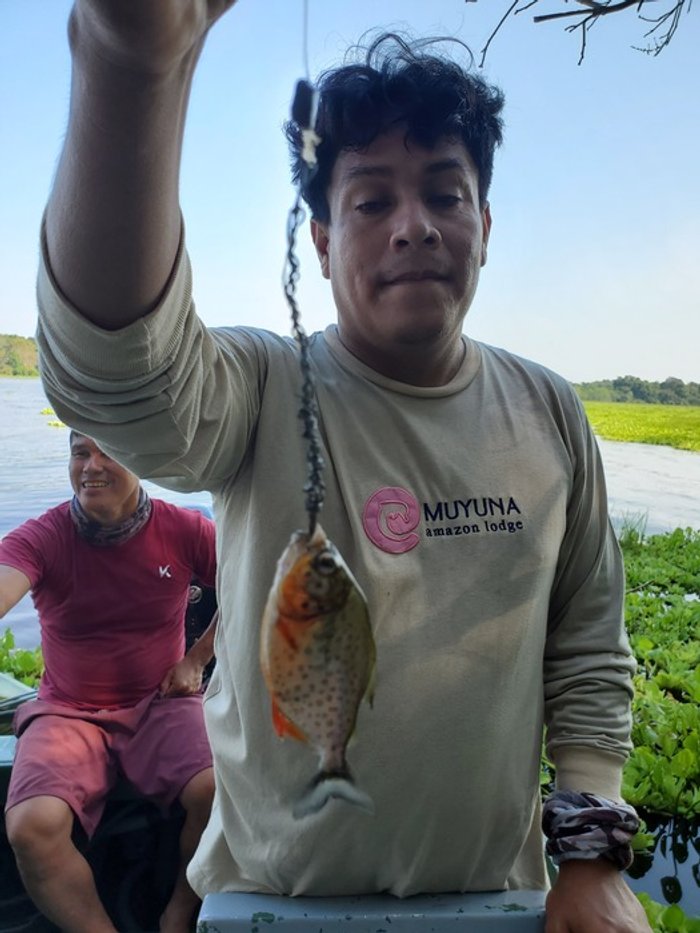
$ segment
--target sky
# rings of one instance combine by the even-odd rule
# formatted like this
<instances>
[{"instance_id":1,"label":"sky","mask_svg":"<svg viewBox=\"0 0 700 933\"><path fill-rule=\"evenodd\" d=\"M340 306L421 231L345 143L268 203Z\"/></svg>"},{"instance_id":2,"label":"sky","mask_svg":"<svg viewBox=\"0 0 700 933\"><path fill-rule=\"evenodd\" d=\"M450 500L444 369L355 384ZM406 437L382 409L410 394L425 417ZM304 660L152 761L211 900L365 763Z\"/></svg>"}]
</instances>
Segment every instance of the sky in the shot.
<instances>
[{"instance_id":1,"label":"sky","mask_svg":"<svg viewBox=\"0 0 700 933\"><path fill-rule=\"evenodd\" d=\"M561 23L533 24L531 11L509 19L491 44L482 73L505 91L505 143L497 153L490 199L493 221L488 261L463 329L473 337L543 363L576 383L629 374L657 382L670 376L700 382L700 59L700 11L692 8L668 49L655 58L632 48L643 43L643 26L630 11L608 17L590 32L585 60L579 67L579 38L564 31ZM181 194L198 313L209 326L249 324L289 334L289 315L281 287L286 218L294 197L282 130L296 82L305 72L303 0L241 0L209 35L194 83L184 149ZM0 0L0 161L0 332L32 336L36 320L34 289L39 225L60 150L68 112L70 61L65 31L70 0ZM485 43L511 0L308 0L307 54L311 75L340 62L347 48L371 28L401 29L417 36L449 34L469 44L478 62ZM336 318L329 284L320 276L306 223L300 235L300 306L306 331L318 330ZM562 0L540 0L537 11L562 8Z\"/></svg>"}]
</instances>

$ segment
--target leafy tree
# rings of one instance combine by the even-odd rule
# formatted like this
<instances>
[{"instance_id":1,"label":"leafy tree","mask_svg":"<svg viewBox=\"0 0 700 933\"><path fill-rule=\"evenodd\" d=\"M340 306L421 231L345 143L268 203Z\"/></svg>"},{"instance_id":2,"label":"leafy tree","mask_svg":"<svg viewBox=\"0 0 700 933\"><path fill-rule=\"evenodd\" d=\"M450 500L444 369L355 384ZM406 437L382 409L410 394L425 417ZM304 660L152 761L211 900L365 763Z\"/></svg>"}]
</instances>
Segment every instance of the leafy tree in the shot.
<instances>
[{"instance_id":1,"label":"leafy tree","mask_svg":"<svg viewBox=\"0 0 700 933\"><path fill-rule=\"evenodd\" d=\"M38 376L37 348L34 339L13 335L0 335L0 375L7 376Z\"/></svg>"},{"instance_id":2,"label":"leafy tree","mask_svg":"<svg viewBox=\"0 0 700 933\"><path fill-rule=\"evenodd\" d=\"M661 385L659 389L659 402L666 404L694 404L691 398L693 394L692 385L686 386L682 380L672 377L668 377ZM699 394L695 393L696 397Z\"/></svg>"},{"instance_id":3,"label":"leafy tree","mask_svg":"<svg viewBox=\"0 0 700 933\"><path fill-rule=\"evenodd\" d=\"M610 380L604 380L593 382L576 384L575 389L583 401L621 402L635 402L653 404L700 406L700 384L692 382L685 383L679 378L669 377L661 383L643 380L636 376L626 375Z\"/></svg>"}]
</instances>

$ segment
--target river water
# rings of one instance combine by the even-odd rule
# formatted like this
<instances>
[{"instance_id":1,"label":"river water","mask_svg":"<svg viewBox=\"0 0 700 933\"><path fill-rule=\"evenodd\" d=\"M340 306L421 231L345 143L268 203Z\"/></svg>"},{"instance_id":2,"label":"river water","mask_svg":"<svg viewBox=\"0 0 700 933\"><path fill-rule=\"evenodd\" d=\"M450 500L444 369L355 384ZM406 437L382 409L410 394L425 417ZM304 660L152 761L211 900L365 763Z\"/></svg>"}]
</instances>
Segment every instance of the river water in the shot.
<instances>
[{"instance_id":1,"label":"river water","mask_svg":"<svg viewBox=\"0 0 700 933\"><path fill-rule=\"evenodd\" d=\"M0 378L0 537L27 519L37 516L47 509L64 501L72 495L68 478L68 429L64 426L56 426L56 415L45 413L49 406L39 379ZM18 647L30 648L39 644L40 637L38 621L31 598L28 594L0 622L0 633L7 626L11 627ZM181 494L144 482L144 486L151 494L178 504L210 508L212 499L208 493Z\"/></svg>"},{"instance_id":2,"label":"river water","mask_svg":"<svg viewBox=\"0 0 700 933\"><path fill-rule=\"evenodd\" d=\"M34 517L71 496L67 471L68 437L66 428L54 426L55 416L45 413L48 405L39 379L0 378L0 537L29 517ZM648 535L680 527L700 528L700 453L680 451L667 447L599 440L606 471L611 515L616 527L626 522L643 520ZM39 629L31 599L27 595L0 623L0 632L6 623L12 628L19 647L33 647L39 643ZM212 502L208 493L179 494L145 482L144 486L153 494L174 503L208 508Z\"/></svg>"}]
</instances>

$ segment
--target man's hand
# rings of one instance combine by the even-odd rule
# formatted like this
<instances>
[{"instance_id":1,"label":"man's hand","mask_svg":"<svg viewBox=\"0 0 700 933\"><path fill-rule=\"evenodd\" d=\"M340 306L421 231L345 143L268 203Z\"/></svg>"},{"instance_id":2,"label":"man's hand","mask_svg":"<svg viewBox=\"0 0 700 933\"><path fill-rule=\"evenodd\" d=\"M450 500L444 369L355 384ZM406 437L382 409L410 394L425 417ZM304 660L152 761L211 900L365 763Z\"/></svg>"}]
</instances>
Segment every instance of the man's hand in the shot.
<instances>
[{"instance_id":1,"label":"man's hand","mask_svg":"<svg viewBox=\"0 0 700 933\"><path fill-rule=\"evenodd\" d=\"M219 611L217 607L207 628L187 653L184 658L171 668L162 680L160 687L160 697L171 696L183 696L195 694L201 690L203 674L205 669L214 656L214 639L219 617Z\"/></svg>"},{"instance_id":2,"label":"man's hand","mask_svg":"<svg viewBox=\"0 0 700 933\"><path fill-rule=\"evenodd\" d=\"M201 690L204 667L197 659L188 654L169 670L161 682L159 690L161 697L194 695Z\"/></svg>"},{"instance_id":3,"label":"man's hand","mask_svg":"<svg viewBox=\"0 0 700 933\"><path fill-rule=\"evenodd\" d=\"M78 311L101 328L117 331L154 310L170 277L180 243L179 170L186 113L192 77L210 27L233 5L233 0L76 0L68 23L73 66L68 128L46 212L46 243L51 270L61 292Z\"/></svg>"},{"instance_id":4,"label":"man's hand","mask_svg":"<svg viewBox=\"0 0 700 933\"><path fill-rule=\"evenodd\" d=\"M121 0L76 0L70 21L70 30L73 41L89 41L97 54L113 64L142 73L165 74L177 65L193 51L198 52L210 26L235 4L236 0L141 0L137 3L125 3Z\"/></svg>"},{"instance_id":5,"label":"man's hand","mask_svg":"<svg viewBox=\"0 0 700 933\"><path fill-rule=\"evenodd\" d=\"M603 859L590 860L568 860L560 866L557 879L547 898L546 911L545 933L652 933L644 910L618 870L610 863Z\"/></svg>"}]
</instances>

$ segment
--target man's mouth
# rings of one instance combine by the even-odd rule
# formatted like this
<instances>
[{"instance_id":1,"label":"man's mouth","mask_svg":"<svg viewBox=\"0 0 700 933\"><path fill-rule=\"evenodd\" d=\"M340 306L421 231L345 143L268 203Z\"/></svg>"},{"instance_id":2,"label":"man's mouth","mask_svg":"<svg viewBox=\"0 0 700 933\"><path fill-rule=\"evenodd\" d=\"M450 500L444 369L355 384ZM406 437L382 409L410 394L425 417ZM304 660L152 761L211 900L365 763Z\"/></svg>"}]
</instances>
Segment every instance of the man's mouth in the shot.
<instances>
[{"instance_id":1,"label":"man's mouth","mask_svg":"<svg viewBox=\"0 0 700 933\"><path fill-rule=\"evenodd\" d=\"M419 270L406 272L396 276L389 277L386 282L387 285L391 285L416 282L431 281L445 281L447 277L443 274L433 270Z\"/></svg>"},{"instance_id":2,"label":"man's mouth","mask_svg":"<svg viewBox=\"0 0 700 933\"><path fill-rule=\"evenodd\" d=\"M85 481L81 484L83 488L91 489L92 488L103 488L108 486L108 483L104 481Z\"/></svg>"}]
</instances>

